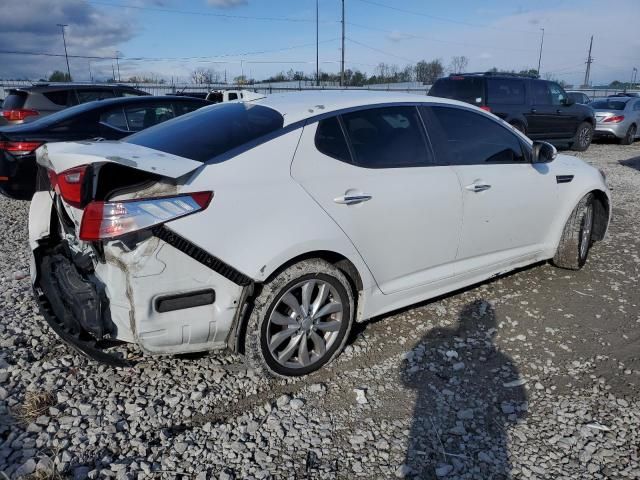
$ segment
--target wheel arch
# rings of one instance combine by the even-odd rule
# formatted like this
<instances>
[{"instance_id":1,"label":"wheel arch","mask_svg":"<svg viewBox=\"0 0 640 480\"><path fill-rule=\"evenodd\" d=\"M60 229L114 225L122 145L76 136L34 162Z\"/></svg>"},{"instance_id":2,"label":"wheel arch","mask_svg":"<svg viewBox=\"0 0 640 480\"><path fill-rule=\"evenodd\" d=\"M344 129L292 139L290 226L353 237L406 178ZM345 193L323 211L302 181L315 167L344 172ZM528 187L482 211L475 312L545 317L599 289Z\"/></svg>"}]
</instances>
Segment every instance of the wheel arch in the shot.
<instances>
[{"instance_id":1,"label":"wheel arch","mask_svg":"<svg viewBox=\"0 0 640 480\"><path fill-rule=\"evenodd\" d=\"M254 299L260 294L263 284L273 279L280 273L295 264L308 259L322 259L338 268L346 277L352 289L355 306L355 322L362 321L361 314L362 294L365 288L362 274L353 261L343 254L329 250L312 250L295 256L285 261L268 273L264 280L253 284L246 289L236 318L227 341L228 346L234 351L244 355L247 323L252 311ZM368 271L363 273L368 276Z\"/></svg>"},{"instance_id":2,"label":"wheel arch","mask_svg":"<svg viewBox=\"0 0 640 480\"><path fill-rule=\"evenodd\" d=\"M594 196L594 218L593 233L595 242L603 240L608 227L610 215L610 205L609 198L604 191L598 189L590 191Z\"/></svg>"}]
</instances>

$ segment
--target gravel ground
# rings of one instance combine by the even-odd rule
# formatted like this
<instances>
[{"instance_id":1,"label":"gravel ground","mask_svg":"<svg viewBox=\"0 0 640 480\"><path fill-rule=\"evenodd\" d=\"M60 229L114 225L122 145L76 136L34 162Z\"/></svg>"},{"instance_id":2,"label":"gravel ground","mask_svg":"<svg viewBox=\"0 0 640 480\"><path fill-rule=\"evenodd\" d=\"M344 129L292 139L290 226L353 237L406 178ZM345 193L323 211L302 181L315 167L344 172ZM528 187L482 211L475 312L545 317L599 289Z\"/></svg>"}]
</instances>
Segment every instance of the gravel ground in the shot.
<instances>
[{"instance_id":1,"label":"gravel ground","mask_svg":"<svg viewBox=\"0 0 640 480\"><path fill-rule=\"evenodd\" d=\"M0 199L0 468L10 478L218 478L222 479L275 478L549 478L640 478L640 352L640 294L640 143L627 147L598 143L579 156L605 170L614 194L614 216L608 238L594 247L586 267L580 272L562 271L545 263L378 319L358 327L345 353L327 369L303 380L269 381L256 377L238 356L221 353L202 356L146 358L133 369L115 369L90 362L60 343L44 323L30 295L26 241L26 203ZM128 347L128 355L137 355L136 349Z\"/></svg>"}]
</instances>

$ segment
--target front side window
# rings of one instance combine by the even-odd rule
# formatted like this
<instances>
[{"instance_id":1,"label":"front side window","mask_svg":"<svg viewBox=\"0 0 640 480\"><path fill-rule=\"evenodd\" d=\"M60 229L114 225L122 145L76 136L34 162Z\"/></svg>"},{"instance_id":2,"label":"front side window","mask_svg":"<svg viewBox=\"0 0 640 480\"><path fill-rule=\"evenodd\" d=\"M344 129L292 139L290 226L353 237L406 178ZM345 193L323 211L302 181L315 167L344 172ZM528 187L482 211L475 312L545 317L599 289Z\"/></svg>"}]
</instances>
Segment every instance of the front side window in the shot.
<instances>
[{"instance_id":1,"label":"front side window","mask_svg":"<svg viewBox=\"0 0 640 480\"><path fill-rule=\"evenodd\" d=\"M261 105L244 103L221 103L203 108L127 137L126 142L143 146L202 162L206 162L235 148L282 128L284 124L284 117L276 110Z\"/></svg>"},{"instance_id":2,"label":"front side window","mask_svg":"<svg viewBox=\"0 0 640 480\"><path fill-rule=\"evenodd\" d=\"M332 117L319 121L315 136L315 143L316 147L321 153L341 161L349 163L352 161L347 142L339 122L338 117Z\"/></svg>"},{"instance_id":3,"label":"front side window","mask_svg":"<svg viewBox=\"0 0 640 480\"><path fill-rule=\"evenodd\" d=\"M229 101L237 100L238 98L238 94L236 93L229 93Z\"/></svg>"},{"instance_id":4,"label":"front side window","mask_svg":"<svg viewBox=\"0 0 640 480\"><path fill-rule=\"evenodd\" d=\"M488 96L487 103L509 105L517 105L525 103L525 94L524 81L519 79L506 79L496 78L494 79L487 79Z\"/></svg>"},{"instance_id":5,"label":"front side window","mask_svg":"<svg viewBox=\"0 0 640 480\"><path fill-rule=\"evenodd\" d=\"M140 131L175 117L171 104L154 105L132 106L124 108L125 113L130 131Z\"/></svg>"},{"instance_id":6,"label":"front side window","mask_svg":"<svg viewBox=\"0 0 640 480\"><path fill-rule=\"evenodd\" d=\"M549 85L549 89L551 93L551 101L553 105L563 105L565 102L567 97L565 92L558 84L550 82Z\"/></svg>"},{"instance_id":7,"label":"front side window","mask_svg":"<svg viewBox=\"0 0 640 480\"><path fill-rule=\"evenodd\" d=\"M548 105L552 104L551 94L546 81L533 80L531 83L531 93L534 104L541 105Z\"/></svg>"},{"instance_id":8,"label":"front side window","mask_svg":"<svg viewBox=\"0 0 640 480\"><path fill-rule=\"evenodd\" d=\"M355 164L368 168L389 168L426 166L431 164L420 118L416 107L410 106L375 108L348 113L342 116L344 126L351 145Z\"/></svg>"},{"instance_id":9,"label":"front side window","mask_svg":"<svg viewBox=\"0 0 640 480\"><path fill-rule=\"evenodd\" d=\"M518 163L526 161L520 141L517 136L495 121L481 114L458 108L433 106L422 108L427 130L431 139L439 162L454 165L471 165L505 163Z\"/></svg>"}]
</instances>

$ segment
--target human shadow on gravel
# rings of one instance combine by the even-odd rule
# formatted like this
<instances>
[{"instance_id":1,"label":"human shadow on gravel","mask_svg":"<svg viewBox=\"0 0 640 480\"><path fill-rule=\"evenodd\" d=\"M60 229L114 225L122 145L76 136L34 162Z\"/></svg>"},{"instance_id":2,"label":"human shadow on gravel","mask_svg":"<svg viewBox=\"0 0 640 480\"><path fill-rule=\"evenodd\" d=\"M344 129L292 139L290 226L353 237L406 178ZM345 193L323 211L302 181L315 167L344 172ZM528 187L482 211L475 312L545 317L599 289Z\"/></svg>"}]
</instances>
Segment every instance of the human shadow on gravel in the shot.
<instances>
[{"instance_id":1,"label":"human shadow on gravel","mask_svg":"<svg viewBox=\"0 0 640 480\"><path fill-rule=\"evenodd\" d=\"M459 314L457 328L437 328L428 332L414 348L403 363L403 382L417 393L408 447L402 472L408 478L435 479L449 475L470 474L471 478L512 479L506 428L525 416L528 408L526 391L522 385L517 367L509 356L499 351L493 341L496 333L496 312L487 301L479 300L465 306Z\"/></svg>"},{"instance_id":2,"label":"human shadow on gravel","mask_svg":"<svg viewBox=\"0 0 640 480\"><path fill-rule=\"evenodd\" d=\"M639 156L637 157L636 157L624 160L620 160L619 163L624 166L630 167L640 171L640 156Z\"/></svg>"}]
</instances>

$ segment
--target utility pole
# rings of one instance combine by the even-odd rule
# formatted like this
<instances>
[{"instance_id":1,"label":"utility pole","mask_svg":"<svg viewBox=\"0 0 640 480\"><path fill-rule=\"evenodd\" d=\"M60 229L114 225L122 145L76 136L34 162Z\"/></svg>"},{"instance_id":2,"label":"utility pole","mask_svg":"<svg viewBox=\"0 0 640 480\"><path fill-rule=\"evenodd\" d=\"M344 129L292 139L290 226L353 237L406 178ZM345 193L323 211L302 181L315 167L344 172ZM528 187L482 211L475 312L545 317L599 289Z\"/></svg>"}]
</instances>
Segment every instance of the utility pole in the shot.
<instances>
[{"instance_id":1,"label":"utility pole","mask_svg":"<svg viewBox=\"0 0 640 480\"><path fill-rule=\"evenodd\" d=\"M65 27L69 26L66 24L57 24L57 26L61 27L62 34L66 61L69 80L70 81L72 80L71 77L70 69L67 50L66 44L65 31Z\"/></svg>"},{"instance_id":2,"label":"utility pole","mask_svg":"<svg viewBox=\"0 0 640 480\"><path fill-rule=\"evenodd\" d=\"M118 76L118 80L116 81L120 82L121 80L119 65L119 54L122 52L116 51L115 53L116 57L117 71Z\"/></svg>"},{"instance_id":3,"label":"utility pole","mask_svg":"<svg viewBox=\"0 0 640 480\"><path fill-rule=\"evenodd\" d=\"M632 72L630 86L630 87L632 90L635 82L635 77L637 73L637 68L635 67L633 67Z\"/></svg>"},{"instance_id":4,"label":"utility pole","mask_svg":"<svg viewBox=\"0 0 640 480\"><path fill-rule=\"evenodd\" d=\"M591 63L593 62L593 59L591 55L593 42L593 36L591 36L589 51L588 55L588 59L586 63L587 67L586 68L584 83L584 86L587 87L589 86L589 80Z\"/></svg>"},{"instance_id":5,"label":"utility pole","mask_svg":"<svg viewBox=\"0 0 640 480\"><path fill-rule=\"evenodd\" d=\"M89 69L90 79L91 83L93 83L93 79L91 67L91 60L88 60L88 65Z\"/></svg>"},{"instance_id":6,"label":"utility pole","mask_svg":"<svg viewBox=\"0 0 640 480\"><path fill-rule=\"evenodd\" d=\"M114 82L116 81L115 78L115 68L112 60L112 77Z\"/></svg>"},{"instance_id":7,"label":"utility pole","mask_svg":"<svg viewBox=\"0 0 640 480\"><path fill-rule=\"evenodd\" d=\"M344 87L345 85L344 71L345 71L344 67L345 57L345 0L342 0L342 33L341 56L341 78L340 85Z\"/></svg>"},{"instance_id":8,"label":"utility pole","mask_svg":"<svg viewBox=\"0 0 640 480\"><path fill-rule=\"evenodd\" d=\"M319 70L319 13L318 0L316 0L316 85L318 86L320 85Z\"/></svg>"},{"instance_id":9,"label":"utility pole","mask_svg":"<svg viewBox=\"0 0 640 480\"><path fill-rule=\"evenodd\" d=\"M544 28L541 28L542 34L541 42L540 46L539 59L537 72L539 77L541 73L540 68L541 70L541 60L543 47L544 37Z\"/></svg>"}]
</instances>

